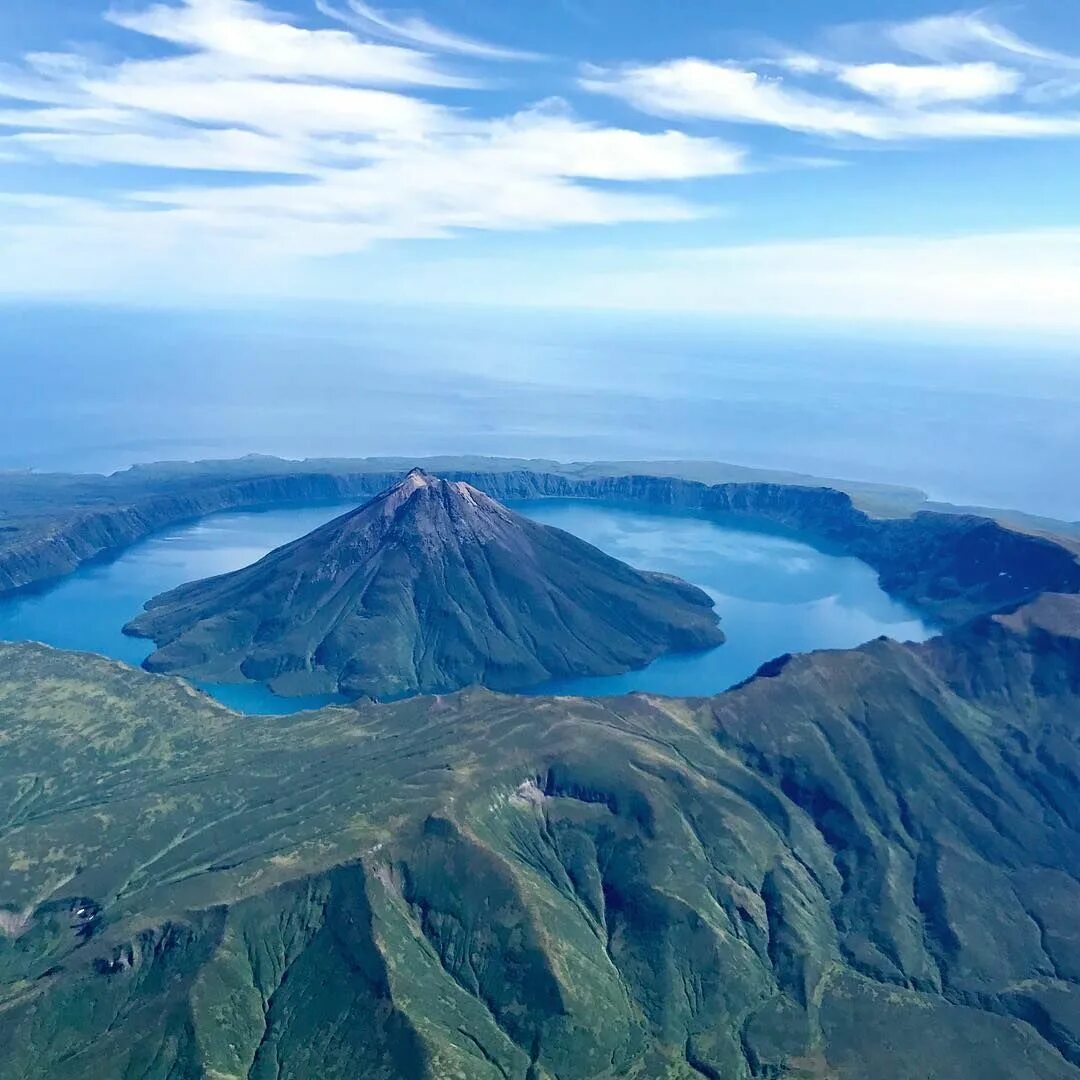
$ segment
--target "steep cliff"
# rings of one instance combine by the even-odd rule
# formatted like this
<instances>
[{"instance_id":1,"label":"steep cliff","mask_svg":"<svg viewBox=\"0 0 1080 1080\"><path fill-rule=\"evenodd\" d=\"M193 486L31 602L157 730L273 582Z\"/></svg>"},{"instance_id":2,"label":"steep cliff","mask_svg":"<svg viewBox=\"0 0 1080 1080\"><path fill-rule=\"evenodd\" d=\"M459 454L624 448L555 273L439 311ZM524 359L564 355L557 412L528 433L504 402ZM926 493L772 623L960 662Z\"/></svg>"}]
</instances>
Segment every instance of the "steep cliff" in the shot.
<instances>
[{"instance_id":1,"label":"steep cliff","mask_svg":"<svg viewBox=\"0 0 1080 1080\"><path fill-rule=\"evenodd\" d=\"M466 482L502 502L540 497L590 498L702 510L738 522L787 528L812 541L864 560L879 573L884 589L942 625L959 625L977 614L1024 602L1044 591L1080 592L1080 562L1067 542L1015 530L983 516L923 511L910 516L876 518L857 508L849 494L831 488L756 482L714 484L654 475L578 476L545 468L448 469L441 474L448 480ZM325 473L272 458L150 467L107 478L20 477L0 485L0 514L7 502L18 511L0 519L0 594L50 581L94 559L108 557L156 531L218 511L370 497L399 480L408 467L388 470L355 462L327 462Z\"/></svg>"}]
</instances>

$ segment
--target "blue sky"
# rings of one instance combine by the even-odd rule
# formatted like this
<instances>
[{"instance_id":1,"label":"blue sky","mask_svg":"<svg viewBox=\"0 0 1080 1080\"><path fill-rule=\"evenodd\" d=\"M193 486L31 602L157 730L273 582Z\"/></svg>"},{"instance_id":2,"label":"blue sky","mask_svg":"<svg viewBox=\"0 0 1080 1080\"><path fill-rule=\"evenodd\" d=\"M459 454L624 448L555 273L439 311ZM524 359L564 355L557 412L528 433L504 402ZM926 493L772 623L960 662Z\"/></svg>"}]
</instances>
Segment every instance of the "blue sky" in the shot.
<instances>
[{"instance_id":1,"label":"blue sky","mask_svg":"<svg viewBox=\"0 0 1080 1080\"><path fill-rule=\"evenodd\" d=\"M910 0L866 4L860 0L647 0L435 0L410 8L347 0L6 0L0 17L0 297L69 297L173 304L277 299L597 308L1064 333L1080 330L1080 20L1073 4L1043 0L962 9Z\"/></svg>"}]
</instances>

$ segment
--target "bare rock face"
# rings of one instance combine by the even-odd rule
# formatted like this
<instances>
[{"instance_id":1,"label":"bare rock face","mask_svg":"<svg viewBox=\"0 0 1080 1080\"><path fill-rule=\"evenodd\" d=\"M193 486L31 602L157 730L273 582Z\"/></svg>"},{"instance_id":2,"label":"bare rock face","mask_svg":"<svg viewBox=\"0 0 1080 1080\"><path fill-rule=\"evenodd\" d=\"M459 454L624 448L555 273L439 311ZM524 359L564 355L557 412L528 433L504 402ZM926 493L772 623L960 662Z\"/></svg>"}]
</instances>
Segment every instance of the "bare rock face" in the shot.
<instances>
[{"instance_id":1,"label":"bare rock face","mask_svg":"<svg viewBox=\"0 0 1080 1080\"><path fill-rule=\"evenodd\" d=\"M645 665L663 653L711 648L724 640L711 600L703 591L671 576L637 571L567 533L526 520L464 482L449 482L417 470L366 504L236 572L182 586L152 600L124 632L153 639L160 648L145 661L147 669L212 680L256 680L287 696L332 691L381 697L453 690L476 683L507 691L569 675L610 674Z\"/></svg>"}]
</instances>

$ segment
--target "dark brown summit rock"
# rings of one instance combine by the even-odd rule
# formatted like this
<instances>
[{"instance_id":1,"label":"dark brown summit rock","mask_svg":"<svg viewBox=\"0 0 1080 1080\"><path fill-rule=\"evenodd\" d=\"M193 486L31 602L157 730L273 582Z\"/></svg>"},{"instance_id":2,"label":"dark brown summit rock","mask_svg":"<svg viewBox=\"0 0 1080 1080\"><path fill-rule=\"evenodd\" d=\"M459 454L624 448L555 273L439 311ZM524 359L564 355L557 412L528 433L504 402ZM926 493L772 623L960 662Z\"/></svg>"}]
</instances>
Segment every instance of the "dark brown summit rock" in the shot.
<instances>
[{"instance_id":1,"label":"dark brown summit rock","mask_svg":"<svg viewBox=\"0 0 1080 1080\"><path fill-rule=\"evenodd\" d=\"M527 520L464 482L448 482L415 469L383 494L239 571L188 584L154 598L124 632L153 639L159 647L146 661L146 668L214 681L261 680L287 696L334 691L383 697L452 690L476 683L507 691L565 676L615 673L643 666L664 653L710 648L724 641L709 595L677 578L633 569L568 533Z\"/></svg>"}]
</instances>

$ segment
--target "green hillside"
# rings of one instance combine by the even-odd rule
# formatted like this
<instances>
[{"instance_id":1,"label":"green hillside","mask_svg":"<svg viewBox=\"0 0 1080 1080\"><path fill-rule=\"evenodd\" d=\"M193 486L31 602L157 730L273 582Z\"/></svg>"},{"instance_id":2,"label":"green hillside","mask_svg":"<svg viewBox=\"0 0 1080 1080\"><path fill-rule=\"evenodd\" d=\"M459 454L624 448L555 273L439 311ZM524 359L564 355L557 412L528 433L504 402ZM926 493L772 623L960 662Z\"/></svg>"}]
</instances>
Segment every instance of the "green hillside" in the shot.
<instances>
[{"instance_id":1,"label":"green hillside","mask_svg":"<svg viewBox=\"0 0 1080 1080\"><path fill-rule=\"evenodd\" d=\"M99 659L29 645L0 645L0 1075L5 1077L540 1078L662 1077L1009 1078L1080 1078L1080 800L1080 757L1075 724L1080 686L1080 600L1048 597L1014 617L987 620L923 647L878 641L853 652L796 657L727 695L704 701L519 699L482 691L278 718L239 717L176 682Z\"/></svg>"}]
</instances>

